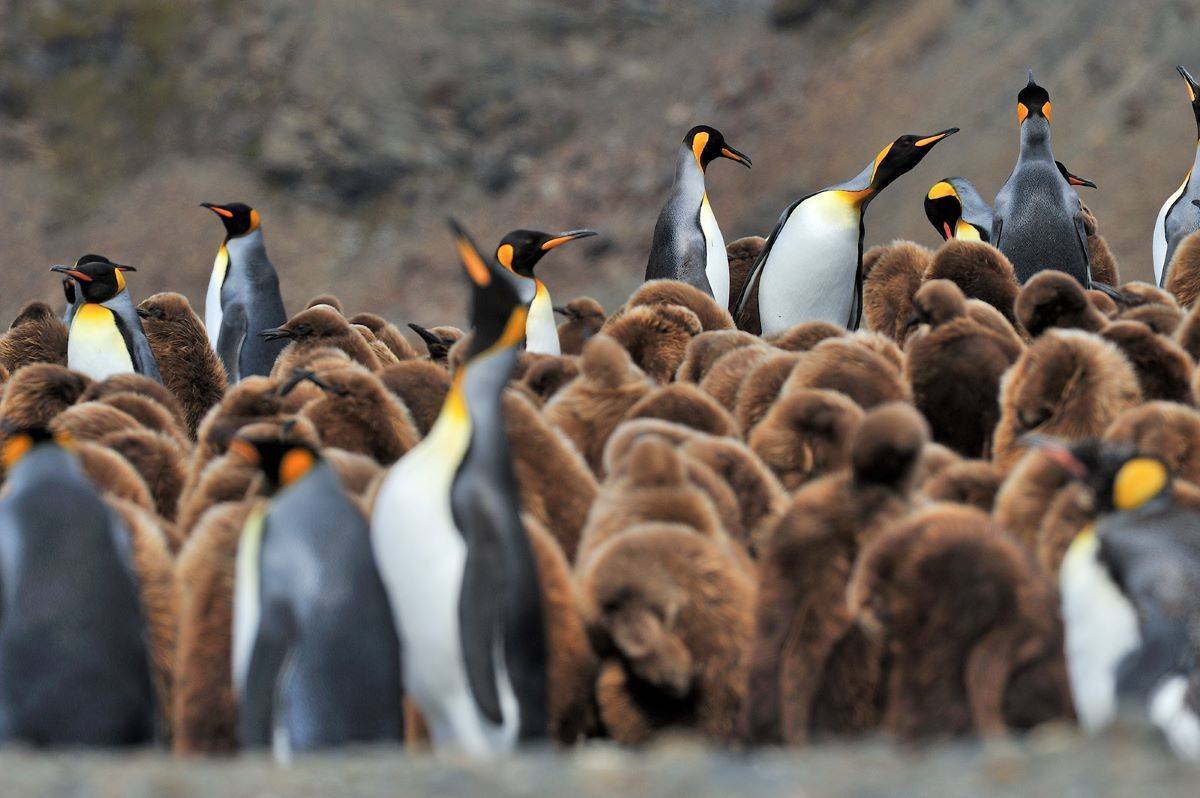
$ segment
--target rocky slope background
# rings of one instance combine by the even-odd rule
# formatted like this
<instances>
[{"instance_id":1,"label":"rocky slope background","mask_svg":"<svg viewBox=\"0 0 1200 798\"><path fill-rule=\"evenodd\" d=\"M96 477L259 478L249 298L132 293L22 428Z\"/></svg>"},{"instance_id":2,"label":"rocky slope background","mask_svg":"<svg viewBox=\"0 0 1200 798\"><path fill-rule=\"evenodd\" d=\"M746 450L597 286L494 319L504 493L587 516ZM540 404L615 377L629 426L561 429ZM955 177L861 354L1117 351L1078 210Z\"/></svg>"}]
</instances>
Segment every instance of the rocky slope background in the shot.
<instances>
[{"instance_id":1,"label":"rocky slope background","mask_svg":"<svg viewBox=\"0 0 1200 798\"><path fill-rule=\"evenodd\" d=\"M464 294L442 219L452 213L489 245L511 227L599 229L604 237L558 252L542 269L557 298L590 293L612 307L640 281L655 219L671 180L673 147L694 122L713 123L756 162L752 173L719 161L710 172L710 195L727 239L766 233L792 198L854 175L887 142L901 133L964 129L871 206L867 221L868 245L901 236L936 244L922 211L921 194L940 177L962 173L992 197L1016 157L1015 95L1030 65L1053 95L1056 155L1102 188L1086 195L1129 280L1149 275L1149 235L1158 207L1187 171L1196 132L1175 63L1200 67L1196 2L917 1L715 0L450 0L434 3L345 0L233 2L229 0L0 0L0 318L7 319L30 296L62 301L48 266L93 250L139 267L134 294L180 289L200 307L221 227L197 202L242 200L258 206L291 310L316 293L332 289L354 310L374 310L398 321L462 322Z\"/></svg>"}]
</instances>

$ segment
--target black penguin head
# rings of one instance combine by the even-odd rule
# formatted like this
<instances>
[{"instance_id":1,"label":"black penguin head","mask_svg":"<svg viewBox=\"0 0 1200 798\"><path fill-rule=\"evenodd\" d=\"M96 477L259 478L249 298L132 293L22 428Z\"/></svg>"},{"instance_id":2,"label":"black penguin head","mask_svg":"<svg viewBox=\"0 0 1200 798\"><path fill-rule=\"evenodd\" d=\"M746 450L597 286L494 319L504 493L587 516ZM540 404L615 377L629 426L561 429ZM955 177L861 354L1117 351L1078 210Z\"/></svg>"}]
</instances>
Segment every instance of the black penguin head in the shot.
<instances>
[{"instance_id":1,"label":"black penguin head","mask_svg":"<svg viewBox=\"0 0 1200 798\"><path fill-rule=\"evenodd\" d=\"M570 241L597 235L595 231L583 229L553 234L529 230L514 230L505 235L498 246L495 255L497 261L503 266L522 276L532 278L534 267L547 252Z\"/></svg>"},{"instance_id":2,"label":"black penguin head","mask_svg":"<svg viewBox=\"0 0 1200 798\"><path fill-rule=\"evenodd\" d=\"M1083 187L1098 188L1097 184L1088 179L1072 174L1061 161L1056 160L1055 163L1060 173L1069 184L1074 187Z\"/></svg>"},{"instance_id":3,"label":"black penguin head","mask_svg":"<svg viewBox=\"0 0 1200 798\"><path fill-rule=\"evenodd\" d=\"M51 271L63 274L75 283L84 301L94 303L101 303L111 299L127 288L123 272L136 271L135 267L113 263L103 255L87 254L80 258L74 266L60 265L51 266ZM69 299L72 292L67 294Z\"/></svg>"},{"instance_id":4,"label":"black penguin head","mask_svg":"<svg viewBox=\"0 0 1200 798\"><path fill-rule=\"evenodd\" d=\"M260 226L261 220L258 212L249 206L239 202L222 204L206 203L200 205L210 210L220 218L225 228L227 240L244 235L253 231Z\"/></svg>"},{"instance_id":5,"label":"black penguin head","mask_svg":"<svg viewBox=\"0 0 1200 798\"><path fill-rule=\"evenodd\" d=\"M54 433L43 426L27 426L19 427L11 425L6 421L0 421L0 435L3 435L3 440L0 444L0 461L6 471L10 471L18 462L36 447L45 444L55 444L65 448L71 445L70 436L64 432Z\"/></svg>"},{"instance_id":6,"label":"black penguin head","mask_svg":"<svg viewBox=\"0 0 1200 798\"><path fill-rule=\"evenodd\" d=\"M1097 511L1101 514L1134 510L1157 498L1171 495L1172 479L1168 466L1158 458L1139 453L1129 444L1108 442L1094 439L1070 444L1040 435L1028 435L1023 440L1026 444L1040 449L1072 477L1086 485L1094 495Z\"/></svg>"},{"instance_id":7,"label":"black penguin head","mask_svg":"<svg viewBox=\"0 0 1200 798\"><path fill-rule=\"evenodd\" d=\"M471 318L473 333L466 357L468 361L488 349L514 347L524 340L526 319L529 304L534 298L535 286L497 263L482 256L471 238L455 220L449 221L455 240L456 248L471 285Z\"/></svg>"},{"instance_id":8,"label":"black penguin head","mask_svg":"<svg viewBox=\"0 0 1200 798\"><path fill-rule=\"evenodd\" d=\"M1197 125L1198 131L1198 138L1200 138L1200 85L1184 66L1180 65L1176 68L1186 84L1189 97Z\"/></svg>"},{"instance_id":9,"label":"black penguin head","mask_svg":"<svg viewBox=\"0 0 1200 798\"><path fill-rule=\"evenodd\" d=\"M267 440L251 440L237 435L229 442L228 452L260 470L266 479L271 493L294 483L310 472L320 460L319 454L309 445L301 442L277 439Z\"/></svg>"},{"instance_id":10,"label":"black penguin head","mask_svg":"<svg viewBox=\"0 0 1200 798\"><path fill-rule=\"evenodd\" d=\"M1029 69L1027 85L1019 93L1017 99L1017 115L1019 124L1024 124L1029 118L1043 118L1049 124L1052 120L1052 104L1047 90L1035 82L1033 72Z\"/></svg>"},{"instance_id":11,"label":"black penguin head","mask_svg":"<svg viewBox=\"0 0 1200 798\"><path fill-rule=\"evenodd\" d=\"M909 134L901 136L881 150L874 161L869 189L877 192L881 190L916 166L932 149L937 143L958 132L959 128L954 127L937 133L927 135Z\"/></svg>"},{"instance_id":12,"label":"black penguin head","mask_svg":"<svg viewBox=\"0 0 1200 798\"><path fill-rule=\"evenodd\" d=\"M962 218L963 209L961 200L954 182L957 178L946 178L933 185L925 196L924 207L927 217L933 226L946 241L954 238L957 227Z\"/></svg>"},{"instance_id":13,"label":"black penguin head","mask_svg":"<svg viewBox=\"0 0 1200 798\"><path fill-rule=\"evenodd\" d=\"M720 131L706 125L699 125L689 130L683 141L684 145L690 148L702 170L706 168L710 162L718 158L727 158L750 168L752 163L749 157L728 145Z\"/></svg>"}]
</instances>

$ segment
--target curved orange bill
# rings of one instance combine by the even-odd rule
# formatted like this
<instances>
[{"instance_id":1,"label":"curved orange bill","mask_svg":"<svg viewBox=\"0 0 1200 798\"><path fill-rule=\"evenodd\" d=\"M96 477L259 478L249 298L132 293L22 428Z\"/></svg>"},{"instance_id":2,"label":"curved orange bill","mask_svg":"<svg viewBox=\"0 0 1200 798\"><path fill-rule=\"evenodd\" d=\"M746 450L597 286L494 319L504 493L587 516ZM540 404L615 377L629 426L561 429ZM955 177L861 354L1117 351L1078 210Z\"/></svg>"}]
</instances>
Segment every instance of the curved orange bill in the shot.
<instances>
[{"instance_id":1,"label":"curved orange bill","mask_svg":"<svg viewBox=\"0 0 1200 798\"><path fill-rule=\"evenodd\" d=\"M231 218L235 215L233 212L221 206L210 203L200 203L200 206L208 209L225 218Z\"/></svg>"},{"instance_id":2,"label":"curved orange bill","mask_svg":"<svg viewBox=\"0 0 1200 798\"><path fill-rule=\"evenodd\" d=\"M582 238L597 236L598 232L588 229L582 229L578 230L570 231L560 233L543 243L540 248L544 251L549 251L570 241Z\"/></svg>"},{"instance_id":3,"label":"curved orange bill","mask_svg":"<svg viewBox=\"0 0 1200 798\"><path fill-rule=\"evenodd\" d=\"M915 147L924 147L931 146L939 142L945 138L958 132L961 129L953 127L920 139L915 142Z\"/></svg>"},{"instance_id":4,"label":"curved orange bill","mask_svg":"<svg viewBox=\"0 0 1200 798\"><path fill-rule=\"evenodd\" d=\"M749 156L729 146L723 146L720 153L721 157L729 159L741 164L747 168L751 168L752 162Z\"/></svg>"},{"instance_id":5,"label":"curved orange bill","mask_svg":"<svg viewBox=\"0 0 1200 798\"><path fill-rule=\"evenodd\" d=\"M50 267L50 271L64 274L74 279L84 282L92 282L94 278L70 266L57 264Z\"/></svg>"}]
</instances>

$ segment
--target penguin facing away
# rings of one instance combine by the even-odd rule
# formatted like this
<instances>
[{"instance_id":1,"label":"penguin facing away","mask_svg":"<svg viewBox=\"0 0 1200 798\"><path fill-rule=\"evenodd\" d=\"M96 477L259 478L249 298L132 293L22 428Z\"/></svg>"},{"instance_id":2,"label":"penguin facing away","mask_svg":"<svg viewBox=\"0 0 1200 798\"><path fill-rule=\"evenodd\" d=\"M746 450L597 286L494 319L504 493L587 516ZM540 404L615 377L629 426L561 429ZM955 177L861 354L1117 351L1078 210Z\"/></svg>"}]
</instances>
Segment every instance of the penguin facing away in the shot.
<instances>
[{"instance_id":1,"label":"penguin facing away","mask_svg":"<svg viewBox=\"0 0 1200 798\"><path fill-rule=\"evenodd\" d=\"M536 563L519 514L519 494L500 401L523 339L534 285L481 256L472 241L454 224L458 252L471 282L473 331L464 362L457 369L439 417L423 441L392 466L379 488L371 523L372 547L391 602L404 653L403 684L427 721L434 747L463 749L477 755L508 751L518 744L547 737L546 637Z\"/></svg>"},{"instance_id":2,"label":"penguin facing away","mask_svg":"<svg viewBox=\"0 0 1200 798\"><path fill-rule=\"evenodd\" d=\"M205 306L205 326L213 345L225 368L230 384L250 375L267 375L287 341L263 338L259 332L284 325L288 319L281 297L278 276L267 255L258 211L242 203L217 204L200 203L220 217L227 234L218 251L210 279Z\"/></svg>"},{"instance_id":3,"label":"penguin facing away","mask_svg":"<svg viewBox=\"0 0 1200 798\"><path fill-rule=\"evenodd\" d=\"M705 171L713 160L723 157L751 168L750 158L727 144L721 132L707 125L698 125L688 132L677 152L675 179L668 199L656 222L645 279L673 279L693 285L711 295L721 307L728 307L730 286L728 259L724 240L711 207L705 186Z\"/></svg>"},{"instance_id":4,"label":"penguin facing away","mask_svg":"<svg viewBox=\"0 0 1200 798\"><path fill-rule=\"evenodd\" d=\"M403 708L400 669L400 648L388 600L374 562L367 520L346 493L334 469L306 444L284 441L252 441L239 437L230 442L230 451L261 469L272 497L248 517L239 542L234 594L232 672L239 703L240 740L244 748L273 746L276 759L286 760L291 752L403 738Z\"/></svg>"},{"instance_id":5,"label":"penguin facing away","mask_svg":"<svg viewBox=\"0 0 1200 798\"><path fill-rule=\"evenodd\" d=\"M64 275L74 282L79 297L71 320L68 341L68 367L99 381L115 374L135 372L161 382L159 370L136 309L127 289L124 273L137 270L133 267L114 263L104 256L89 254L80 258L74 266L54 265L50 270Z\"/></svg>"},{"instance_id":6,"label":"penguin facing away","mask_svg":"<svg viewBox=\"0 0 1200 798\"><path fill-rule=\"evenodd\" d=\"M961 177L947 177L932 186L924 198L924 208L928 219L944 240L956 239L989 242L992 223L992 208L981 196L971 182Z\"/></svg>"},{"instance_id":7,"label":"penguin facing away","mask_svg":"<svg viewBox=\"0 0 1200 798\"><path fill-rule=\"evenodd\" d=\"M1194 206L1193 200L1200 199L1200 186L1192 179L1200 166L1200 85L1184 66L1180 65L1177 70L1185 82L1197 127L1197 137L1192 164L1181 186L1166 199L1156 219L1152 237L1152 255L1156 283L1160 288L1167 285L1169 266L1175 250L1183 239L1200 228L1200 210Z\"/></svg>"},{"instance_id":8,"label":"penguin facing away","mask_svg":"<svg viewBox=\"0 0 1200 798\"><path fill-rule=\"evenodd\" d=\"M534 273L534 267L547 252L570 241L597 235L595 231L583 229L552 234L528 230L514 230L505 235L496 249L495 258L503 266L518 275L534 282L535 294L530 306L526 326L526 350L533 353L555 355L561 354L554 307L547 287Z\"/></svg>"},{"instance_id":9,"label":"penguin facing away","mask_svg":"<svg viewBox=\"0 0 1200 798\"><path fill-rule=\"evenodd\" d=\"M150 743L155 737L156 704L145 623L135 573L129 531L119 515L107 506L73 455L42 427L9 431L2 450L7 476L4 495L0 502L0 741L42 745L135 745Z\"/></svg>"},{"instance_id":10,"label":"penguin facing away","mask_svg":"<svg viewBox=\"0 0 1200 798\"><path fill-rule=\"evenodd\" d=\"M762 250L758 260L744 286L735 317L740 319L756 284L762 335L776 335L803 321L824 321L856 329L862 313L862 260L865 210L872 199L892 182L915 167L938 142L959 131L956 127L929 135L903 135L882 149L860 174L850 180L800 198L784 211Z\"/></svg>"}]
</instances>

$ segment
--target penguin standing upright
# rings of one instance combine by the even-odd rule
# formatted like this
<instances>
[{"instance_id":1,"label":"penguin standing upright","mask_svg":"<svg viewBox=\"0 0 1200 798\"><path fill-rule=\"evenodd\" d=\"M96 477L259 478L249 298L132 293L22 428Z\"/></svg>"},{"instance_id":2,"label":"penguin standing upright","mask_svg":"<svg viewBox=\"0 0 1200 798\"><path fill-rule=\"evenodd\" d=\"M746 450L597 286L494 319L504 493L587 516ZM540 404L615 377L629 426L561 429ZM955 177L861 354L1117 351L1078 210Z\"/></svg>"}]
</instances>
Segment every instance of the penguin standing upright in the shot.
<instances>
[{"instance_id":1,"label":"penguin standing upright","mask_svg":"<svg viewBox=\"0 0 1200 798\"><path fill-rule=\"evenodd\" d=\"M1200 199L1200 187L1193 178L1200 166L1200 85L1181 64L1176 68L1185 82L1197 127L1197 140L1195 145L1193 162L1181 186L1164 203L1156 219L1152 240L1153 265L1157 284L1161 287L1166 287L1170 262L1179 243L1190 234L1200 228L1200 210L1193 204L1193 200Z\"/></svg>"},{"instance_id":2,"label":"penguin standing upright","mask_svg":"<svg viewBox=\"0 0 1200 798\"><path fill-rule=\"evenodd\" d=\"M133 565L128 528L104 502L72 454L42 428L9 431L2 449L7 478L0 504L0 742L39 745L138 745L153 741L157 716L145 622Z\"/></svg>"},{"instance_id":3,"label":"penguin standing upright","mask_svg":"<svg viewBox=\"0 0 1200 798\"><path fill-rule=\"evenodd\" d=\"M135 372L161 382L160 373L135 305L128 292L124 273L137 270L130 266L113 263L104 256L89 254L80 258L74 266L54 265L50 271L61 273L73 281L78 296L70 322L68 344L68 367L99 381L115 374Z\"/></svg>"},{"instance_id":4,"label":"penguin standing upright","mask_svg":"<svg viewBox=\"0 0 1200 798\"><path fill-rule=\"evenodd\" d=\"M268 258L264 243L259 212L242 203L218 204L200 204L219 216L226 230L226 236L216 256L206 298L205 325L213 345L222 361L231 384L251 375L268 376L275 361L287 342L261 337L260 331L281 327L287 320L276 271Z\"/></svg>"},{"instance_id":5,"label":"penguin standing upright","mask_svg":"<svg viewBox=\"0 0 1200 798\"><path fill-rule=\"evenodd\" d=\"M335 471L306 444L283 441L251 441L239 437L230 442L229 451L262 469L272 498L249 517L239 542L235 584L232 652L234 684L239 703L240 736L243 747L274 746L276 757L285 760L291 751L310 751L324 747L401 739L403 728L399 644L388 600L373 559L367 520L347 495Z\"/></svg>"},{"instance_id":6,"label":"penguin standing upright","mask_svg":"<svg viewBox=\"0 0 1200 798\"><path fill-rule=\"evenodd\" d=\"M561 350L554 313L554 306L546 286L534 273L534 267L547 252L570 241L597 235L595 231L584 229L552 234L527 230L514 230L504 236L497 248L495 258L502 266L534 283L535 293L530 305L526 326L526 350L532 353L559 355Z\"/></svg>"},{"instance_id":7,"label":"penguin standing upright","mask_svg":"<svg viewBox=\"0 0 1200 798\"><path fill-rule=\"evenodd\" d=\"M522 342L534 285L480 256L473 243L456 227L457 247L472 285L472 336L464 362L458 367L438 419L423 441L392 466L379 488L371 523L372 545L402 640L404 689L414 699L429 727L434 745L483 754L510 750L517 744L548 736L546 635L536 563L520 517L519 496L500 400Z\"/></svg>"},{"instance_id":8,"label":"penguin standing upright","mask_svg":"<svg viewBox=\"0 0 1200 798\"><path fill-rule=\"evenodd\" d=\"M1030 70L1027 85L1018 93L1017 114L1020 127L1020 154L1014 169L996 197L993 208L992 242L1012 263L1017 281L1023 284L1041 270L1058 269L1070 274L1086 289L1091 288L1090 257L1079 198L1069 181L1060 172L1051 148L1051 126L1052 106L1047 90L1036 83Z\"/></svg>"},{"instance_id":9,"label":"penguin standing upright","mask_svg":"<svg viewBox=\"0 0 1200 798\"><path fill-rule=\"evenodd\" d=\"M958 131L956 127L929 135L903 135L882 149L860 174L848 181L802 197L786 208L765 244L750 275L744 285L734 318L740 318L758 283L757 298L763 336L778 334L799 322L822 321L857 329L862 311L862 260L865 212L870 201L895 180L915 167L937 143Z\"/></svg>"},{"instance_id":10,"label":"penguin standing upright","mask_svg":"<svg viewBox=\"0 0 1200 798\"><path fill-rule=\"evenodd\" d=\"M927 193L924 202L925 211L928 219L944 240L952 239L989 242L992 223L992 208L981 196L971 182L961 177L947 177L934 184Z\"/></svg>"},{"instance_id":11,"label":"penguin standing upright","mask_svg":"<svg viewBox=\"0 0 1200 798\"><path fill-rule=\"evenodd\" d=\"M726 158L751 168L750 158L726 144L724 137L719 131L706 125L699 125L688 131L677 153L675 178L670 195L656 222L645 279L673 279L688 283L710 294L721 307L728 307L730 287L729 269L725 243L709 201L705 185L705 171L709 163L718 158Z\"/></svg>"}]
</instances>

